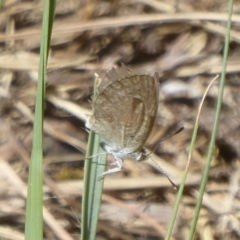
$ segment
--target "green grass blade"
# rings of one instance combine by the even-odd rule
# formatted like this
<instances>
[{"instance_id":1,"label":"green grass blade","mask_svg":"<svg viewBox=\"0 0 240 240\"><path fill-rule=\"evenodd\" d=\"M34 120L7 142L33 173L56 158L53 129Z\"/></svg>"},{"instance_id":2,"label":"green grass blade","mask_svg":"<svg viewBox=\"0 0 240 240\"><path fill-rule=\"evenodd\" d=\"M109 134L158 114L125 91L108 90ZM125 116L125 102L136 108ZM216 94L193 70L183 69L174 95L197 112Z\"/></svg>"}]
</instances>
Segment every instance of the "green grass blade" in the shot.
<instances>
[{"instance_id":1,"label":"green grass blade","mask_svg":"<svg viewBox=\"0 0 240 240\"><path fill-rule=\"evenodd\" d=\"M203 196L205 191L209 173L211 164L212 157L213 155L216 138L218 127L219 122L219 118L221 110L223 96L225 81L226 72L228 55L231 25L231 20L233 8L233 0L229 1L228 13L227 32L226 32L224 49L223 64L219 91L216 110L211 138L208 151L206 165L205 170L203 176L203 180L200 187L199 197L198 198L193 220L191 226L190 233L188 238L189 240L194 238L194 235L201 207Z\"/></svg>"},{"instance_id":2,"label":"green grass blade","mask_svg":"<svg viewBox=\"0 0 240 240\"><path fill-rule=\"evenodd\" d=\"M84 187L82 207L81 222L81 240L96 240L96 234L98 219L99 211L101 202L101 198L104 180L105 179L101 177L105 171L106 161L106 153L101 149L99 145L100 141L100 137L98 135L91 131L89 135L88 146L86 157L85 167L84 172ZM97 87L98 83L98 78L95 81L95 86L94 91L96 96Z\"/></svg>"},{"instance_id":3,"label":"green grass blade","mask_svg":"<svg viewBox=\"0 0 240 240\"><path fill-rule=\"evenodd\" d=\"M48 53L51 34L54 16L55 1L45 1L44 12L42 26L42 33L40 54L39 73L36 100L35 114L33 138L33 144L31 156L31 160L29 169L28 186L28 190L26 208L25 233L25 240L41 240L43 237L43 218L42 214L43 198L43 177L42 168L43 152L42 145L43 125L44 111L45 89L45 77L47 65Z\"/></svg>"},{"instance_id":4,"label":"green grass blade","mask_svg":"<svg viewBox=\"0 0 240 240\"><path fill-rule=\"evenodd\" d=\"M199 107L195 123L191 140L189 152L187 161L187 165L184 172L179 190L178 189L178 193L174 208L168 228L168 230L165 239L168 240L171 238L172 233L178 211L183 193L184 188L187 178L190 164L192 156L195 146L199 124L199 120L203 104L207 94L210 88L214 82L218 77L217 75L217 77L213 79L207 88L205 92L199 105Z\"/></svg>"}]
</instances>

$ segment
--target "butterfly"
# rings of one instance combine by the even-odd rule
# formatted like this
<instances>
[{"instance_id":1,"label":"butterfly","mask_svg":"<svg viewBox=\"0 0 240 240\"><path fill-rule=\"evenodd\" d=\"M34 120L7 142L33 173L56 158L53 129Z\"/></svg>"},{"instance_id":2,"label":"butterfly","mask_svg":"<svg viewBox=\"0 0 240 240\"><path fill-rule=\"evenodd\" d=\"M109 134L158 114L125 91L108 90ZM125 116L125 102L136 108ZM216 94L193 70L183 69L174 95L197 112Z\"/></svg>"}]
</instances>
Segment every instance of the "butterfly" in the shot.
<instances>
[{"instance_id":1,"label":"butterfly","mask_svg":"<svg viewBox=\"0 0 240 240\"><path fill-rule=\"evenodd\" d=\"M118 69L111 69L101 81L98 87L98 95L93 99L94 115L87 118L86 127L100 135L101 139L100 145L108 154L112 154L116 162L116 167L107 171L103 174L106 174L121 171L124 159L133 159L137 161L141 161L147 159L148 157L143 147L152 130L156 116L158 107L158 91L159 87L158 74L155 73L154 77L146 74L139 74L131 73L124 64Z\"/></svg>"}]
</instances>

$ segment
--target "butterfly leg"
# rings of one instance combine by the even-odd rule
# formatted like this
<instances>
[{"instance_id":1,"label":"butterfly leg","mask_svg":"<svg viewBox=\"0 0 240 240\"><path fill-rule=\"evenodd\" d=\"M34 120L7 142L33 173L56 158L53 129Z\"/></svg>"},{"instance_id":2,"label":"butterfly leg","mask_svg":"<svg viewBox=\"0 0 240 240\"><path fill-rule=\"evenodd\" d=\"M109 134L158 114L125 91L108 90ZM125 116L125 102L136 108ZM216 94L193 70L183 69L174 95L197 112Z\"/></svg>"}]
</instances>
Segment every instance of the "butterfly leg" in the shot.
<instances>
[{"instance_id":1,"label":"butterfly leg","mask_svg":"<svg viewBox=\"0 0 240 240\"><path fill-rule=\"evenodd\" d=\"M105 175L118 172L122 170L123 163L123 159L117 158L115 158L115 162L111 165L116 165L116 167L108 170L102 174L104 175L102 176L106 176Z\"/></svg>"}]
</instances>

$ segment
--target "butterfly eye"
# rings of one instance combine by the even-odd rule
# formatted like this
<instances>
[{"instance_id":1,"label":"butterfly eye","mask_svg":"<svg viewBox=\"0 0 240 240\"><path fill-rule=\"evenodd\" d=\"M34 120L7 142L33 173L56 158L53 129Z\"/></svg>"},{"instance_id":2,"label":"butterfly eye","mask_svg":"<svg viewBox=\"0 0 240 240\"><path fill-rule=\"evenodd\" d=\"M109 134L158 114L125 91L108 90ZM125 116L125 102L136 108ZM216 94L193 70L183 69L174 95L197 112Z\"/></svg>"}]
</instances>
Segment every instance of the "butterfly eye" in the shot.
<instances>
[{"instance_id":1,"label":"butterfly eye","mask_svg":"<svg viewBox=\"0 0 240 240\"><path fill-rule=\"evenodd\" d=\"M144 160L144 156L141 152L138 157L137 156L136 161L143 161Z\"/></svg>"},{"instance_id":2,"label":"butterfly eye","mask_svg":"<svg viewBox=\"0 0 240 240\"><path fill-rule=\"evenodd\" d=\"M136 161L143 161L149 158L149 156L146 152L144 148L143 148L139 154L139 155L136 159Z\"/></svg>"}]
</instances>

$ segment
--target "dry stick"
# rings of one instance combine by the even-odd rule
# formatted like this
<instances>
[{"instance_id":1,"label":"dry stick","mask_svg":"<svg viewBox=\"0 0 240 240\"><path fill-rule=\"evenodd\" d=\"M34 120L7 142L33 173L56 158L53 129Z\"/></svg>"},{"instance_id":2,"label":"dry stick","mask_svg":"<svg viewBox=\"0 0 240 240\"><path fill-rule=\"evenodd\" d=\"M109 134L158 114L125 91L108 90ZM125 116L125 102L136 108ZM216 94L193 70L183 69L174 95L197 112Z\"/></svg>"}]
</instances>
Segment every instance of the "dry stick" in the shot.
<instances>
[{"instance_id":1,"label":"dry stick","mask_svg":"<svg viewBox=\"0 0 240 240\"><path fill-rule=\"evenodd\" d=\"M9 163L6 162L5 159L0 159L0 168L4 171L2 171L6 176L9 180L12 185L14 185L24 199L26 199L27 194L26 190L26 186L25 184L13 170L9 164ZM73 239L70 235L58 222L44 206L43 209L43 217L45 222L52 230L59 239L68 240L73 240Z\"/></svg>"},{"instance_id":2,"label":"dry stick","mask_svg":"<svg viewBox=\"0 0 240 240\"><path fill-rule=\"evenodd\" d=\"M103 29L110 28L123 27L144 24L154 24L168 22L180 22L178 21L186 22L198 20L203 21L222 21L226 22L227 18L225 13L203 12L190 12L186 13L182 13L160 14L150 14L138 15L126 17L127 16L116 18L105 18L88 21L83 21L78 23L74 22L64 23L61 22L61 24L53 29L53 36L69 33L75 32L82 32L88 30ZM10 39L23 39L27 37L36 37L40 36L40 30L30 29L32 30L27 30L21 33L16 33L9 36L5 34L0 34L0 43ZM240 16L235 13L232 17L232 22L240 22Z\"/></svg>"},{"instance_id":3,"label":"dry stick","mask_svg":"<svg viewBox=\"0 0 240 240\"><path fill-rule=\"evenodd\" d=\"M165 12L166 13L174 14L174 13L176 10L176 8L184 14L184 12L187 16L189 13L185 8L185 6L181 6L181 4L175 7L174 5L174 7L170 4L162 3L156 0L137 0L137 2L141 2L156 9L156 10ZM190 23L194 26L198 26L202 27L211 32L214 33L224 36L225 36L226 31L226 27L221 25L206 21L207 22L202 22L201 19L196 19ZM240 32L235 30L231 30L231 39L233 39L235 41L240 42ZM188 20L192 20L194 19L190 19Z\"/></svg>"},{"instance_id":4,"label":"dry stick","mask_svg":"<svg viewBox=\"0 0 240 240\"><path fill-rule=\"evenodd\" d=\"M154 219L148 216L148 215L125 203L112 197L105 194L103 194L102 197L103 200L109 202L118 206L122 208L127 209L132 213L142 219L146 222L150 224L160 235L162 238L165 234L165 231L163 227ZM172 238L172 240L176 239L174 238Z\"/></svg>"},{"instance_id":5,"label":"dry stick","mask_svg":"<svg viewBox=\"0 0 240 240\"><path fill-rule=\"evenodd\" d=\"M50 125L46 120L44 123L44 131L49 135L59 140L60 141L65 142L72 146L82 150L83 151L85 151L86 147L86 143L79 140L65 133L58 130L54 130L56 129ZM19 101L18 100L15 104L16 109L17 109L28 119L32 122L34 117L33 113L32 112L23 102Z\"/></svg>"}]
</instances>

